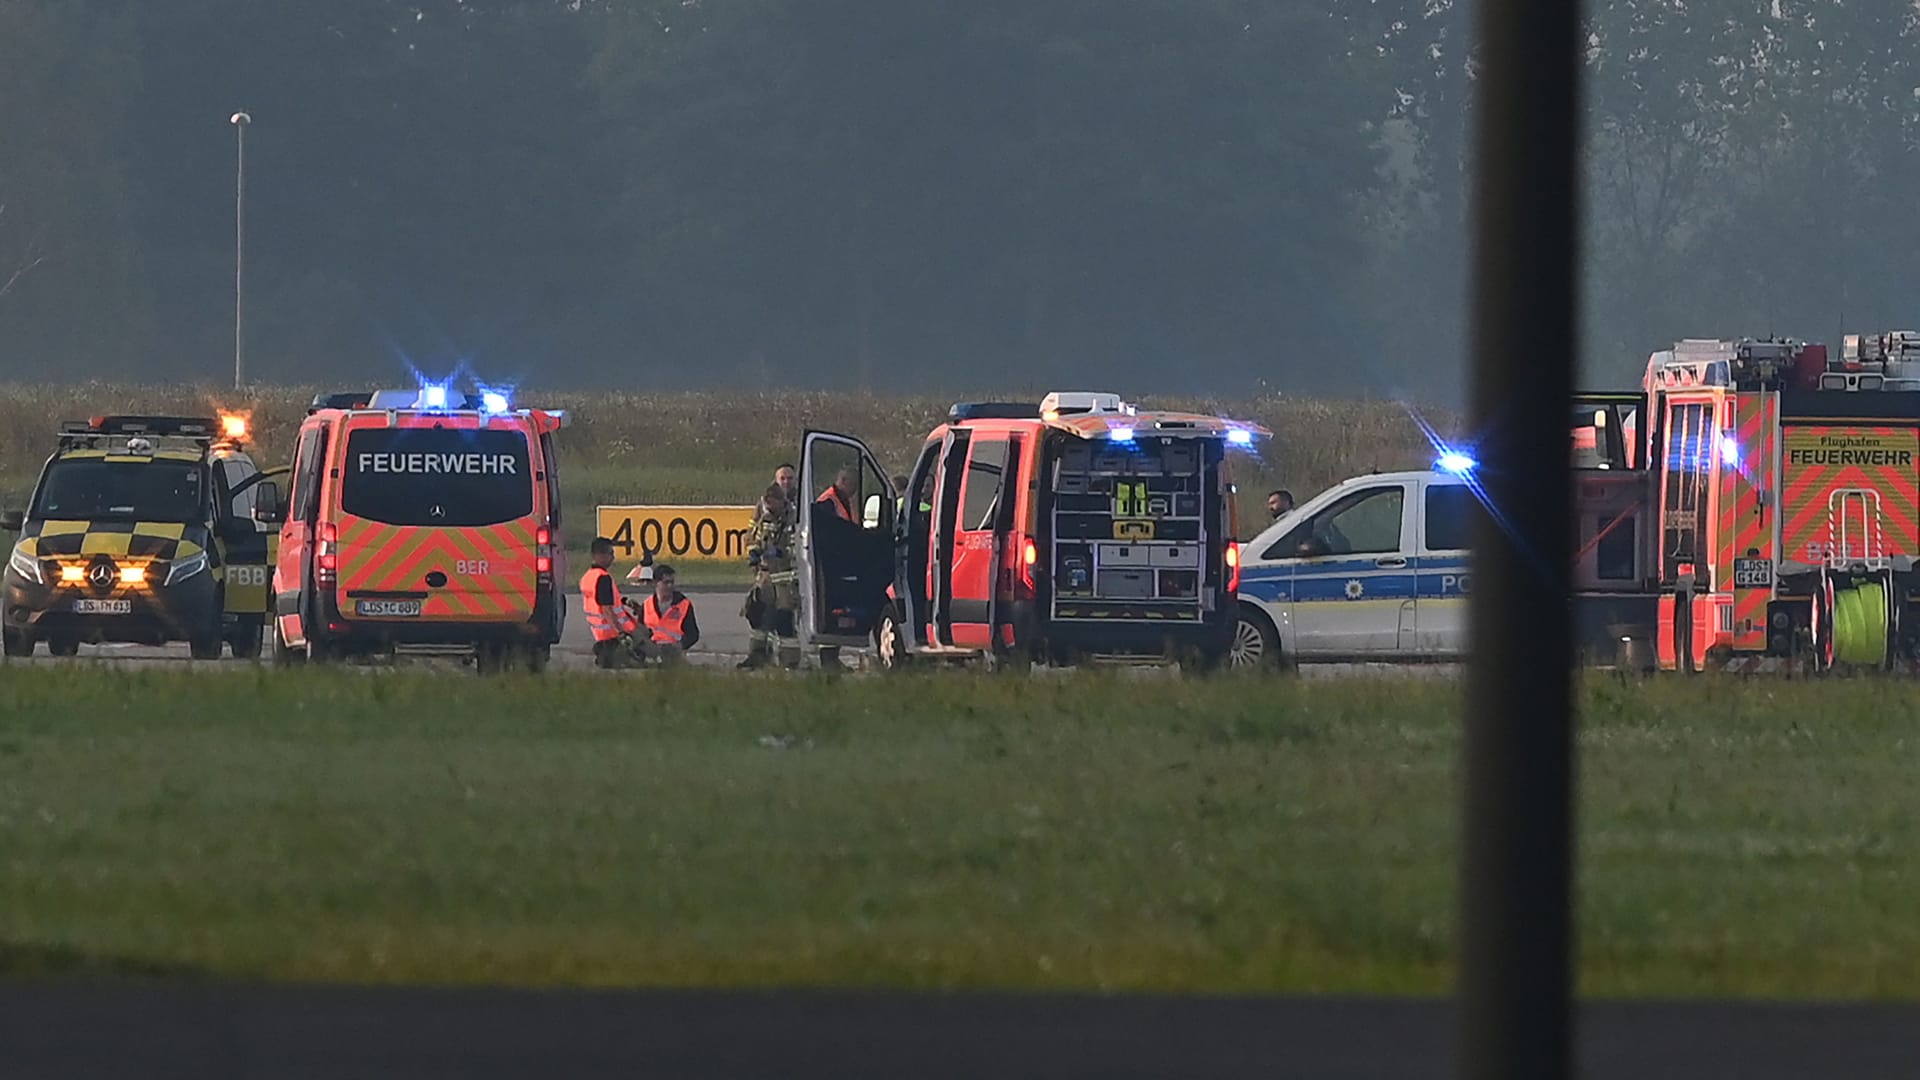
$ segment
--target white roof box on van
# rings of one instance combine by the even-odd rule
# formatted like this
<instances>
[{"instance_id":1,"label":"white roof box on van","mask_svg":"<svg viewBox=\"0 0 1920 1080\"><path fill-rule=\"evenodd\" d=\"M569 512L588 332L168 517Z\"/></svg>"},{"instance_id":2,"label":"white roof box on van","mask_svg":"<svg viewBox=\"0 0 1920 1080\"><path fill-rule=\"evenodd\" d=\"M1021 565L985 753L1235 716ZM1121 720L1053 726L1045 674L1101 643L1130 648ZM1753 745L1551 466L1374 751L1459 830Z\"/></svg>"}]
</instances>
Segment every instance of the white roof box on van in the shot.
<instances>
[{"instance_id":1,"label":"white roof box on van","mask_svg":"<svg viewBox=\"0 0 1920 1080\"><path fill-rule=\"evenodd\" d=\"M422 391L416 388L411 390L389 389L375 391L369 400L368 407L377 410L397 409L402 410L412 409L421 403Z\"/></svg>"},{"instance_id":2,"label":"white roof box on van","mask_svg":"<svg viewBox=\"0 0 1920 1080\"><path fill-rule=\"evenodd\" d=\"M1134 412L1133 407L1124 402L1117 394L1097 392L1051 392L1043 398L1040 407L1042 417L1050 420L1065 416L1104 414L1126 415Z\"/></svg>"}]
</instances>

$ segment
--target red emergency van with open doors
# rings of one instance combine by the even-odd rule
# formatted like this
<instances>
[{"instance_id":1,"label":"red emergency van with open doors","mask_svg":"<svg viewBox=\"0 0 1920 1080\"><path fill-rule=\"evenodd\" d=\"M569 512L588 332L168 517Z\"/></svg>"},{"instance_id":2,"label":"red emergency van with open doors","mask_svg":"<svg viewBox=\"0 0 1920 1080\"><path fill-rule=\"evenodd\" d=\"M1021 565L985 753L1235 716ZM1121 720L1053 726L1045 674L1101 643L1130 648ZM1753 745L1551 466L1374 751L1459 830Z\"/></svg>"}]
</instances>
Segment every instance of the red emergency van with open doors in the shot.
<instances>
[{"instance_id":1,"label":"red emergency van with open doors","mask_svg":"<svg viewBox=\"0 0 1920 1080\"><path fill-rule=\"evenodd\" d=\"M815 500L837 481L858 514L849 522L830 500L812 502L800 521L801 632L812 644L873 645L882 668L897 668L922 658L983 659L1002 664L1066 664L1095 660L1175 660L1205 668L1222 662L1231 644L1238 568L1230 455L1270 432L1256 425L1193 413L1141 412L1112 394L1054 393L1040 403L959 404L925 442L904 493L897 493L869 448L851 436L809 430L803 440L800 483Z\"/></svg>"}]
</instances>

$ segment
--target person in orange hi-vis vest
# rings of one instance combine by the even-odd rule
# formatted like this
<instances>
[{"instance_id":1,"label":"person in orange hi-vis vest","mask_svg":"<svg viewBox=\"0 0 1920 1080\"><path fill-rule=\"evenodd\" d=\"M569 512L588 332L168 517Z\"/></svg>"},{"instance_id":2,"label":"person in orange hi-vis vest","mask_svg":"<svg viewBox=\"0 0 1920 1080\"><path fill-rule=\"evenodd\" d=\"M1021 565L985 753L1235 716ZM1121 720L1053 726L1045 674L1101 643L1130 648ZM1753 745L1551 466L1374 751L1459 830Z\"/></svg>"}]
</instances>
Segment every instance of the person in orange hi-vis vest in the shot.
<instances>
[{"instance_id":1,"label":"person in orange hi-vis vest","mask_svg":"<svg viewBox=\"0 0 1920 1080\"><path fill-rule=\"evenodd\" d=\"M850 523L856 521L853 503L856 493L857 476L851 468L840 470L833 484L820 494L815 502L830 504L838 517Z\"/></svg>"},{"instance_id":2,"label":"person in orange hi-vis vest","mask_svg":"<svg viewBox=\"0 0 1920 1080\"><path fill-rule=\"evenodd\" d=\"M653 568L654 594L641 603L641 617L648 631L636 649L640 655L666 663L678 663L699 640L700 633L691 601L675 587L675 575L672 566L661 564Z\"/></svg>"},{"instance_id":3,"label":"person in orange hi-vis vest","mask_svg":"<svg viewBox=\"0 0 1920 1080\"><path fill-rule=\"evenodd\" d=\"M598 537L590 545L591 566L582 577L580 584L582 609L594 639L593 650L595 666L603 668L615 668L632 655L629 639L639 630L639 621L630 607L623 602L609 569L614 561L615 548L610 538Z\"/></svg>"},{"instance_id":4,"label":"person in orange hi-vis vest","mask_svg":"<svg viewBox=\"0 0 1920 1080\"><path fill-rule=\"evenodd\" d=\"M833 484L816 499L816 508L820 503L829 505L837 517L850 524L857 524L859 520L854 511L854 501L857 494L858 474L854 468L848 467L839 471ZM818 653L819 665L823 670L836 671L848 670L847 665L840 659L838 646L821 646Z\"/></svg>"}]
</instances>

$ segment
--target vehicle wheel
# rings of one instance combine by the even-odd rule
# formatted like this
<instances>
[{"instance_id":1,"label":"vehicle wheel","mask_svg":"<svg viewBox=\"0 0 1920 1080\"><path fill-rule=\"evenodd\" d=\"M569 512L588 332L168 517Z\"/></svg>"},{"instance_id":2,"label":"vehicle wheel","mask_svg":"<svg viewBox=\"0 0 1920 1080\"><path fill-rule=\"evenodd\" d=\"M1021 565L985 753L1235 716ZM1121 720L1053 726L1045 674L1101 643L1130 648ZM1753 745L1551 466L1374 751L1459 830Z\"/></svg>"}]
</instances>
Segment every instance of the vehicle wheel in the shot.
<instances>
[{"instance_id":1,"label":"vehicle wheel","mask_svg":"<svg viewBox=\"0 0 1920 1080\"><path fill-rule=\"evenodd\" d=\"M551 646L547 644L526 647L522 652L521 657L523 669L531 674L539 674L544 673L550 664L551 656Z\"/></svg>"},{"instance_id":2,"label":"vehicle wheel","mask_svg":"<svg viewBox=\"0 0 1920 1080\"><path fill-rule=\"evenodd\" d=\"M216 632L209 635L195 636L189 643L190 656L196 660L217 660L221 658L225 642L219 634Z\"/></svg>"},{"instance_id":3,"label":"vehicle wheel","mask_svg":"<svg viewBox=\"0 0 1920 1080\"><path fill-rule=\"evenodd\" d=\"M1231 646L1224 650L1216 648L1198 647L1188 650L1178 657L1178 664L1183 674L1202 675L1217 673L1230 665Z\"/></svg>"},{"instance_id":4,"label":"vehicle wheel","mask_svg":"<svg viewBox=\"0 0 1920 1080\"><path fill-rule=\"evenodd\" d=\"M881 671L892 672L903 670L911 666L912 659L903 630L898 618L898 609L890 605L882 613L875 629L876 659Z\"/></svg>"},{"instance_id":5,"label":"vehicle wheel","mask_svg":"<svg viewBox=\"0 0 1920 1080\"><path fill-rule=\"evenodd\" d=\"M485 642L475 645L474 660L476 672L482 675L492 675L500 673L508 667L511 654L511 647L496 643Z\"/></svg>"},{"instance_id":6,"label":"vehicle wheel","mask_svg":"<svg viewBox=\"0 0 1920 1080\"><path fill-rule=\"evenodd\" d=\"M32 639L21 633L9 630L0 635L0 641L3 645L4 656L11 658L21 658L33 656L34 644Z\"/></svg>"},{"instance_id":7,"label":"vehicle wheel","mask_svg":"<svg viewBox=\"0 0 1920 1080\"><path fill-rule=\"evenodd\" d=\"M339 649L311 634L307 638L304 650L304 659L311 664L324 664L336 658L339 654Z\"/></svg>"},{"instance_id":8,"label":"vehicle wheel","mask_svg":"<svg viewBox=\"0 0 1920 1080\"><path fill-rule=\"evenodd\" d=\"M1238 607L1238 614L1230 646L1226 657L1229 667L1235 670L1278 670L1283 664L1276 629L1265 613L1242 602Z\"/></svg>"},{"instance_id":9,"label":"vehicle wheel","mask_svg":"<svg viewBox=\"0 0 1920 1080\"><path fill-rule=\"evenodd\" d=\"M230 640L233 656L239 659L258 659L263 651L264 639L264 629L261 621L253 618L241 619L237 624Z\"/></svg>"},{"instance_id":10,"label":"vehicle wheel","mask_svg":"<svg viewBox=\"0 0 1920 1080\"><path fill-rule=\"evenodd\" d=\"M49 652L53 655L59 657L72 657L77 655L80 643L76 636L61 634L57 634L49 638L48 642Z\"/></svg>"}]
</instances>

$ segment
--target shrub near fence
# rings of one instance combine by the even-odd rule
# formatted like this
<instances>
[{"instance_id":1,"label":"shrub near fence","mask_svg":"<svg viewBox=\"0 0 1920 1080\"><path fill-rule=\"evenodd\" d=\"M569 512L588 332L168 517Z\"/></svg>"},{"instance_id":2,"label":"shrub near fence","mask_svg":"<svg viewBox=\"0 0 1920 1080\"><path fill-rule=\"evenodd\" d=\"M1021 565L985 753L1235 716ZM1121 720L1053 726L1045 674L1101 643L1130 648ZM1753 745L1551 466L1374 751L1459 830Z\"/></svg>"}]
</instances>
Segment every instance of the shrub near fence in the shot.
<instances>
[{"instance_id":1,"label":"shrub near fence","mask_svg":"<svg viewBox=\"0 0 1920 1080\"><path fill-rule=\"evenodd\" d=\"M897 472L908 470L926 433L943 418L952 399L818 392L528 392L524 403L570 410L574 423L561 437L570 509L577 517L602 501L751 503L776 463L796 459L801 432L812 427L857 435ZM1300 500L1344 477L1366 471L1425 467L1432 451L1406 406L1391 402L1308 399L1270 393L1246 398L1142 397L1143 407L1215 412L1263 423L1276 433L1237 470L1243 521L1249 532L1264 520L1262 497L1270 487L1288 486ZM15 506L30 488L61 420L118 412L193 414L228 408L248 413L262 462L283 463L290 453L292 435L316 389L266 386L241 392L206 387L85 383L68 386L0 386L0 495ZM1425 412L1427 421L1442 432L1456 431L1458 419L1449 413ZM1039 391L977 395L998 400L1039 399Z\"/></svg>"}]
</instances>

